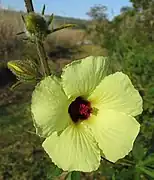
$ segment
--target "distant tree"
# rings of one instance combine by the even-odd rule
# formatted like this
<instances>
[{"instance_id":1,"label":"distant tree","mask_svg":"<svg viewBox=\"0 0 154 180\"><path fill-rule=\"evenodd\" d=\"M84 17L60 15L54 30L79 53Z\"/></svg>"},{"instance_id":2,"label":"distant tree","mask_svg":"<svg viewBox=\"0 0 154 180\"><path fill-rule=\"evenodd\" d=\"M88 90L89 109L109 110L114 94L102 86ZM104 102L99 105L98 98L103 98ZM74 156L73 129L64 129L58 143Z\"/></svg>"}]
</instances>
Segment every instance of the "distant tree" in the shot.
<instances>
[{"instance_id":1,"label":"distant tree","mask_svg":"<svg viewBox=\"0 0 154 180\"><path fill-rule=\"evenodd\" d=\"M133 7L127 6L123 6L120 10L121 13L125 13L126 12L134 10L133 9Z\"/></svg>"},{"instance_id":2,"label":"distant tree","mask_svg":"<svg viewBox=\"0 0 154 180\"><path fill-rule=\"evenodd\" d=\"M133 5L134 8L138 10L143 10L148 9L153 3L154 5L154 0L130 0L130 1Z\"/></svg>"},{"instance_id":3,"label":"distant tree","mask_svg":"<svg viewBox=\"0 0 154 180\"><path fill-rule=\"evenodd\" d=\"M107 7L103 5L96 5L92 7L91 7L89 12L85 13L94 20L102 20L107 19L107 14L106 10L107 12Z\"/></svg>"}]
</instances>

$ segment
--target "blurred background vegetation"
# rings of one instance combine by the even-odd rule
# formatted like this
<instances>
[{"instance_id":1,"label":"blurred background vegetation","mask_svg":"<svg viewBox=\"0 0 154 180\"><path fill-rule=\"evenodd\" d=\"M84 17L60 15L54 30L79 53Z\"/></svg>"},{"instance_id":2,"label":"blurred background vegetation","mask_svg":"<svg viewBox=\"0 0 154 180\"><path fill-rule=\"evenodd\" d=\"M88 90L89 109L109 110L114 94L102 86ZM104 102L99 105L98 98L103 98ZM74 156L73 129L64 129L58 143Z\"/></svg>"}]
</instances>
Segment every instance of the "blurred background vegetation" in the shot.
<instances>
[{"instance_id":1,"label":"blurred background vegetation","mask_svg":"<svg viewBox=\"0 0 154 180\"><path fill-rule=\"evenodd\" d=\"M110 73L117 71L122 71L128 74L134 85L139 91L144 101L144 111L142 115L138 117L138 121L142 124L141 128L141 132L136 142L134 151L130 154L128 158L145 158L150 154L154 153L154 4L153 0L131 0L133 7L122 7L119 15L114 17L112 20L108 18L108 12L107 7L100 5L92 7L87 13L91 19L85 20L55 16L54 25L58 26L65 23L76 23L78 26L72 29L66 29L48 36L47 40L44 42L47 54L49 58L55 62L56 73L60 73L65 64L67 64L73 60L85 57L89 55L101 55L108 56L110 61ZM33 133L35 131L32 122L30 114L30 102L31 96L34 86L26 84L12 91L8 89L16 80L15 76L7 69L6 64L9 60L37 59L37 55L36 50L32 43L25 41L23 36L16 36L18 32L23 31L24 26L21 17L22 12L1 9L0 12L0 180L40 180L57 179L53 177L62 172L54 166L41 147L42 140ZM153 178L143 172L137 173L135 168L122 168L118 166L118 170L111 164L106 163L103 169L103 164L97 172L83 175L83 179L99 179L105 180L109 179L124 180L141 179L145 180L154 179L154 168L153 171Z\"/></svg>"}]
</instances>

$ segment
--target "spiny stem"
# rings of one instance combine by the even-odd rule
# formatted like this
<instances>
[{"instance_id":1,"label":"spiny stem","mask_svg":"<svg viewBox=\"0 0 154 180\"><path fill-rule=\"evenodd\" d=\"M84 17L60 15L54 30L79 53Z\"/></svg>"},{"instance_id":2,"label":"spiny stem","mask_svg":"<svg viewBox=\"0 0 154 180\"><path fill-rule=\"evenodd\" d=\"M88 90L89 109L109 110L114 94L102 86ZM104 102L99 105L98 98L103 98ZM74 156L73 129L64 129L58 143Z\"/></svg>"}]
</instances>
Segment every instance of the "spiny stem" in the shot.
<instances>
[{"instance_id":1,"label":"spiny stem","mask_svg":"<svg viewBox=\"0 0 154 180\"><path fill-rule=\"evenodd\" d=\"M42 68L43 74L44 76L48 76L50 75L50 71L48 63L48 59L46 55L46 54L42 40L41 40L37 38L36 39L36 45L40 61L41 66ZM32 0L23 0L25 1L25 5L28 13L30 12L34 12L34 9Z\"/></svg>"},{"instance_id":2,"label":"spiny stem","mask_svg":"<svg viewBox=\"0 0 154 180\"><path fill-rule=\"evenodd\" d=\"M36 38L36 43L37 49L41 64L42 68L42 69L44 76L49 76L50 75L50 71L48 63L48 58L47 58L43 43L42 42L41 40L37 39Z\"/></svg>"},{"instance_id":3,"label":"spiny stem","mask_svg":"<svg viewBox=\"0 0 154 180\"><path fill-rule=\"evenodd\" d=\"M23 0L25 1L25 5L28 13L30 12L34 12L34 8L33 5L32 0Z\"/></svg>"}]
</instances>

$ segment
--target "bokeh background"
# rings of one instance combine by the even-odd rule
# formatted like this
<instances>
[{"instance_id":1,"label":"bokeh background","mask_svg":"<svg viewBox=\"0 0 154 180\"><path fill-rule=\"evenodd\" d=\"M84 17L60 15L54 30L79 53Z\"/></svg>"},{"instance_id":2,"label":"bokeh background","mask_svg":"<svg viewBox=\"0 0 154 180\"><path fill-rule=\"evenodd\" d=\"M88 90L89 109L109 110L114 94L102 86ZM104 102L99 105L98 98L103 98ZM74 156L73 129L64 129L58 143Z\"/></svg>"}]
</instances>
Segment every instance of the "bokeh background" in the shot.
<instances>
[{"instance_id":1,"label":"bokeh background","mask_svg":"<svg viewBox=\"0 0 154 180\"><path fill-rule=\"evenodd\" d=\"M49 65L51 60L55 62L55 68L58 75L63 67L71 61L91 55L99 55L108 56L110 65L110 73L117 71L122 71L128 74L134 85L139 91L144 101L144 113L136 119L142 124L141 128L141 132L137 142L140 146L136 145L137 148L134 150L134 154L144 156L144 151L148 155L154 153L154 4L153 0L131 0L124 3L116 2L112 0L109 5L102 2L97 5L94 4L88 9L81 10L81 16L79 10L73 17L69 17L55 16L54 25L56 27L66 23L74 23L78 25L76 28L66 29L49 35L45 42L45 47L49 60ZM19 6L14 7L19 1L16 1L8 7L7 6L12 1L5 1L5 4L1 3L0 16L0 180L41 180L56 179L56 175L60 174L61 170L55 167L41 147L42 139L34 134L35 130L33 126L30 111L30 106L31 94L34 88L34 84L25 84L17 88L13 91L10 91L9 87L16 82L16 78L7 68L6 63L10 60L24 60L28 58L34 60L38 58L36 50L33 44L23 40L25 35L17 36L16 34L24 29L24 25L22 21L21 14L25 15L24 8L24 1L20 1ZM121 168L121 167L114 168L111 164L106 162L104 166L102 165L97 172L84 174L82 179L96 179L105 180L113 178L113 173L116 180L131 180L134 178L135 170L128 167ZM69 2L58 2L58 5L48 1L46 4L48 8L47 11L47 16L53 12L57 12L57 14L66 7L69 6ZM153 179L144 173L139 173L138 178L145 180ZM44 1L35 0L34 3L39 10L43 5ZM75 9L71 10L67 9L66 16L73 16L72 12L77 10ZM54 5L57 7L61 6L59 11L54 9ZM115 15L112 11L112 6L115 7ZM82 5L83 1L77 1Z\"/></svg>"}]
</instances>

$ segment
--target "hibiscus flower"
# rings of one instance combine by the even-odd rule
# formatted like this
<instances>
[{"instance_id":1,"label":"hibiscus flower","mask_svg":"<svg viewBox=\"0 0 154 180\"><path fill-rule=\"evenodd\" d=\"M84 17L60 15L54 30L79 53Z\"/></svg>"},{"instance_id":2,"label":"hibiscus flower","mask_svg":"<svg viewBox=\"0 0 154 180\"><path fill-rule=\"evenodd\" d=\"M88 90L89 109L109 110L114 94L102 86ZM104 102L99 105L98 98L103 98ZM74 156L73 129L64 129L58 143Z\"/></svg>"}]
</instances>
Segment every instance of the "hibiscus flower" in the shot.
<instances>
[{"instance_id":1,"label":"hibiscus flower","mask_svg":"<svg viewBox=\"0 0 154 180\"><path fill-rule=\"evenodd\" d=\"M80 60L74 61L65 67L60 79L54 76L46 77L38 84L33 92L31 108L33 119L37 134L46 138L42 146L54 163L65 171L77 171L90 172L98 169L102 156L113 163L124 157L132 150L134 142L140 130L140 125L134 117L142 113L142 98L132 84L128 76L121 72L117 72L113 74L106 76L106 58L101 56L96 57L90 56Z\"/></svg>"}]
</instances>

